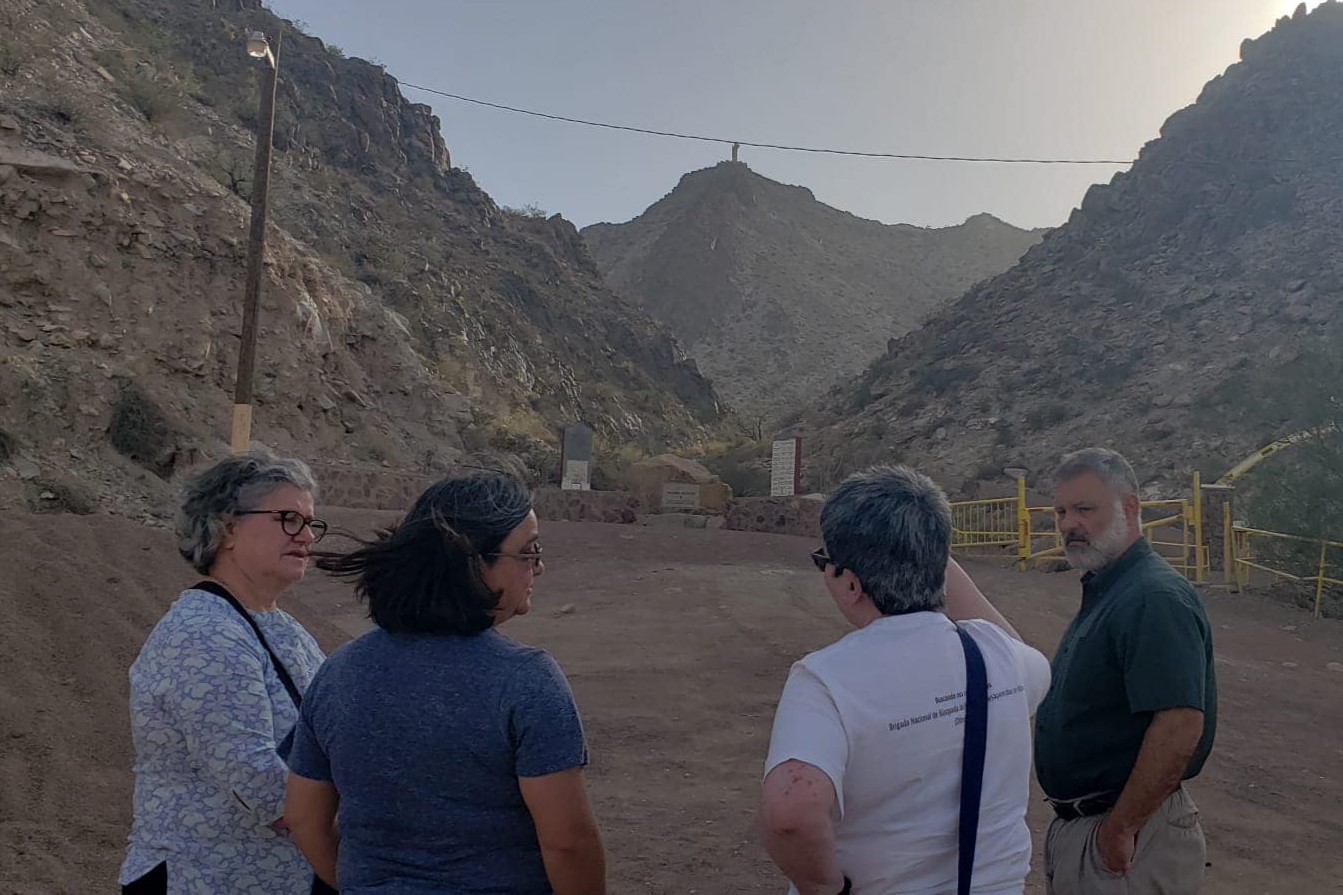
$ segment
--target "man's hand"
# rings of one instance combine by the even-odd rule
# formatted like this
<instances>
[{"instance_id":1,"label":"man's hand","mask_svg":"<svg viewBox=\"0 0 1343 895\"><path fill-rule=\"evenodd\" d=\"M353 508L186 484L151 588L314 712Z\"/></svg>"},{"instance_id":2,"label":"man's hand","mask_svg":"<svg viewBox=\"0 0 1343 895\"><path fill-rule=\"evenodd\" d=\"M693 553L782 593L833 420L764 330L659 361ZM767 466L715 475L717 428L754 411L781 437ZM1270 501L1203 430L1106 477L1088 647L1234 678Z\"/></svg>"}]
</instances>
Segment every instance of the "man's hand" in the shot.
<instances>
[{"instance_id":1,"label":"man's hand","mask_svg":"<svg viewBox=\"0 0 1343 895\"><path fill-rule=\"evenodd\" d=\"M1125 874L1130 870L1136 847L1137 831L1124 829L1115 819L1115 814L1111 812L1105 816L1095 833L1096 847L1104 868L1112 873Z\"/></svg>"},{"instance_id":2,"label":"man's hand","mask_svg":"<svg viewBox=\"0 0 1343 895\"><path fill-rule=\"evenodd\" d=\"M1166 798L1178 788L1203 731L1203 711L1181 707L1156 712L1147 730L1135 764L1114 808L1096 829L1096 846L1105 868L1115 873L1124 873L1131 867L1136 845L1136 836Z\"/></svg>"}]
</instances>

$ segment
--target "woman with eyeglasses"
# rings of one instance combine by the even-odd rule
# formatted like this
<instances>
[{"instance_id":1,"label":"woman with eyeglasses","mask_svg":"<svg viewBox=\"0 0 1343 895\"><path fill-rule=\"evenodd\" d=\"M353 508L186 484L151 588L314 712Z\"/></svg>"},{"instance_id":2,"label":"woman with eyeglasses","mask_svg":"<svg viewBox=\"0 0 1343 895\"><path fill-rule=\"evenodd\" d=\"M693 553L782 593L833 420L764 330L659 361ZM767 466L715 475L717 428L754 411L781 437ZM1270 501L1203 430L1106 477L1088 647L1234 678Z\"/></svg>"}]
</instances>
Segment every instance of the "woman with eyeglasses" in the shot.
<instances>
[{"instance_id":1,"label":"woman with eyeglasses","mask_svg":"<svg viewBox=\"0 0 1343 895\"><path fill-rule=\"evenodd\" d=\"M438 482L424 492L398 526L350 553L322 555L319 568L353 580L376 628L334 652L315 679L304 702L291 755L286 817L295 840L321 878L347 895L417 892L605 895L605 865L600 835L588 803L582 773L588 759L584 733L569 685L557 663L543 650L521 644L498 630L510 618L529 612L534 580L544 572L538 524L527 485L504 473L479 472Z\"/></svg>"},{"instance_id":2,"label":"woman with eyeglasses","mask_svg":"<svg viewBox=\"0 0 1343 895\"><path fill-rule=\"evenodd\" d=\"M182 593L152 631L130 670L130 716L135 755L134 806L128 853L119 874L123 892L132 895L301 895L322 890L283 823L286 768L281 754L297 719L299 701L325 657L315 640L292 616L277 607L280 594L305 576L311 547L325 533L326 524L313 516L317 486L307 466L298 460L252 454L229 457L197 475L187 484L177 518L178 550L203 579Z\"/></svg>"}]
</instances>

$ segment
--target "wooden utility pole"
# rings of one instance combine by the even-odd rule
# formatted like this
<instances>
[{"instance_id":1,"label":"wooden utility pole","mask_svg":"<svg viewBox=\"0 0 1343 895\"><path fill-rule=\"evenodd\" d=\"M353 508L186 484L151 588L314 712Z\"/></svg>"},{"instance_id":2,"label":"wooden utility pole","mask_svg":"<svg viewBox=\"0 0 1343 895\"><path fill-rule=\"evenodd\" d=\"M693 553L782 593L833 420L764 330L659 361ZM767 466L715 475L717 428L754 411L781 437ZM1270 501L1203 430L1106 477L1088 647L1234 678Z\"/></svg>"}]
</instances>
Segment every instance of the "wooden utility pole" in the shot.
<instances>
[{"instance_id":1,"label":"wooden utility pole","mask_svg":"<svg viewBox=\"0 0 1343 895\"><path fill-rule=\"evenodd\" d=\"M282 36L278 40L273 54L261 32L254 32L247 45L249 55L266 60L261 79L258 127L251 198L251 212L242 327L230 440L234 453L246 452L250 448L253 402L253 380L261 289L263 277L268 190L274 128L275 104L278 79L278 53Z\"/></svg>"}]
</instances>

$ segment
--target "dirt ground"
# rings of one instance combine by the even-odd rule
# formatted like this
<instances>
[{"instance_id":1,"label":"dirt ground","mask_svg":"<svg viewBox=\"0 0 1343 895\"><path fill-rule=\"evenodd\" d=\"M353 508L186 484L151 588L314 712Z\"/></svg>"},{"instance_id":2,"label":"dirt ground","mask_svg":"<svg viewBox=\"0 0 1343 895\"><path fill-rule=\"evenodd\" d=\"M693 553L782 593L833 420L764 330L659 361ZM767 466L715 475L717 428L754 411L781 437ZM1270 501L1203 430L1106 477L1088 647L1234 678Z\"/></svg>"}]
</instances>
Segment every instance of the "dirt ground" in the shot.
<instances>
[{"instance_id":1,"label":"dirt ground","mask_svg":"<svg viewBox=\"0 0 1343 895\"><path fill-rule=\"evenodd\" d=\"M612 895L779 892L785 890L751 829L774 704L792 660L844 634L844 624L825 598L806 554L816 545L797 538L676 528L543 523L549 570L538 584L533 615L509 623L509 634L553 651L573 683L591 739L590 789L607 842ZM125 673L145 634L191 574L176 557L168 534L113 517L0 515L0 741L0 893L111 893L129 820L130 762ZM1343 675L1327 666L1343 660L1343 626L1263 599L1210 589L1205 593L1217 640L1222 719L1213 758L1192 789L1204 812L1211 866L1205 891L1219 895L1343 893L1343 721L1339 709ZM1030 641L1050 652L1077 603L1074 575L1019 573L972 561L969 571ZM362 612L345 586L313 574L284 603L329 649L366 627ZM329 511L329 519L362 528L390 517L386 514ZM1036 802L1029 816L1038 850L1048 815ZM1036 871L1027 891L1043 892Z\"/></svg>"}]
</instances>

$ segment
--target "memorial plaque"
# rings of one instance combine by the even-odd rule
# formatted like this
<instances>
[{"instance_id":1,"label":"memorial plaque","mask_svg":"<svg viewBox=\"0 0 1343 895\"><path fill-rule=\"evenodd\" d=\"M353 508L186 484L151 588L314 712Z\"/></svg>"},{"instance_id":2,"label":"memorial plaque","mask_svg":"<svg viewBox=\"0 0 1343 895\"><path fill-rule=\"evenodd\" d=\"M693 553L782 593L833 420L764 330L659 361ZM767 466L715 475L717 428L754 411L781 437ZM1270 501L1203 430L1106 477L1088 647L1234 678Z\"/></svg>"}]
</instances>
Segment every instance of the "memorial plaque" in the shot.
<instances>
[{"instance_id":1,"label":"memorial plaque","mask_svg":"<svg viewBox=\"0 0 1343 895\"><path fill-rule=\"evenodd\" d=\"M665 510L694 510L700 508L700 485L694 484L664 482L662 488L662 500L661 507Z\"/></svg>"},{"instance_id":2,"label":"memorial plaque","mask_svg":"<svg viewBox=\"0 0 1343 895\"><path fill-rule=\"evenodd\" d=\"M590 465L588 461L576 460L567 460L564 464L561 486L562 490L590 490Z\"/></svg>"},{"instance_id":3,"label":"memorial plaque","mask_svg":"<svg viewBox=\"0 0 1343 895\"><path fill-rule=\"evenodd\" d=\"M796 496L800 487L801 463L801 437L790 438L773 442L771 470L771 496Z\"/></svg>"},{"instance_id":4,"label":"memorial plaque","mask_svg":"<svg viewBox=\"0 0 1343 895\"><path fill-rule=\"evenodd\" d=\"M564 427L562 440L561 469L562 474L561 488L565 490L590 490L590 471L592 455L592 430L584 425L578 424Z\"/></svg>"}]
</instances>

